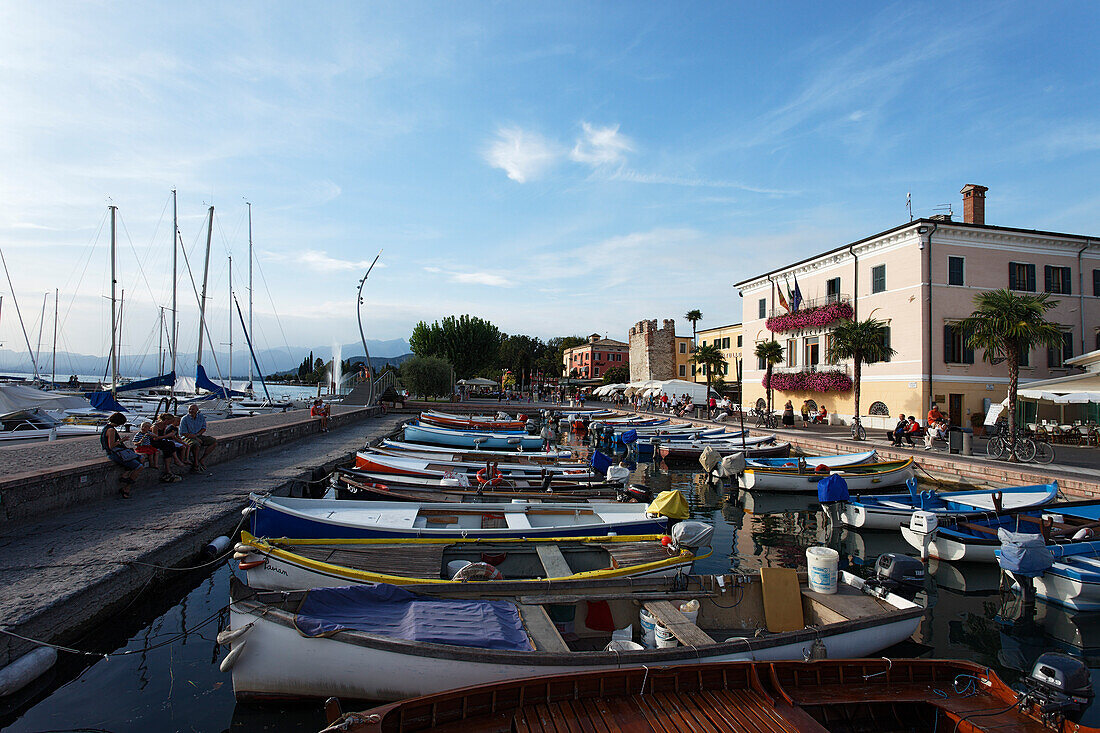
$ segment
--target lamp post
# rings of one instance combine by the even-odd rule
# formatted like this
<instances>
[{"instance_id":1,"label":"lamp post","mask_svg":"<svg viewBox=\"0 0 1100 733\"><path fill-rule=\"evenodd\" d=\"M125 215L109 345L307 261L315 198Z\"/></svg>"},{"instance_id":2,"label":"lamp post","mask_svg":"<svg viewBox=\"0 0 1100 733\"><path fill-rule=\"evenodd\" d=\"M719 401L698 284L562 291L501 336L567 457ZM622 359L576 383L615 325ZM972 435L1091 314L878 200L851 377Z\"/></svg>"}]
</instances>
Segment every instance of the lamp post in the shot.
<instances>
[{"instance_id":1,"label":"lamp post","mask_svg":"<svg viewBox=\"0 0 1100 733\"><path fill-rule=\"evenodd\" d=\"M739 415L743 454L746 448L743 405L743 393L742 374L743 368L741 359L736 359L735 362L738 385L739 401L738 409Z\"/></svg>"},{"instance_id":2,"label":"lamp post","mask_svg":"<svg viewBox=\"0 0 1100 733\"><path fill-rule=\"evenodd\" d=\"M363 302L362 290L370 273L380 257L382 251L381 249L374 259L358 285L357 308L357 314L358 326L364 351L365 364L368 388L367 391L367 401L366 403L368 407L373 404L373 397L374 385L370 361L369 352L366 342L362 324L361 309Z\"/></svg>"}]
</instances>

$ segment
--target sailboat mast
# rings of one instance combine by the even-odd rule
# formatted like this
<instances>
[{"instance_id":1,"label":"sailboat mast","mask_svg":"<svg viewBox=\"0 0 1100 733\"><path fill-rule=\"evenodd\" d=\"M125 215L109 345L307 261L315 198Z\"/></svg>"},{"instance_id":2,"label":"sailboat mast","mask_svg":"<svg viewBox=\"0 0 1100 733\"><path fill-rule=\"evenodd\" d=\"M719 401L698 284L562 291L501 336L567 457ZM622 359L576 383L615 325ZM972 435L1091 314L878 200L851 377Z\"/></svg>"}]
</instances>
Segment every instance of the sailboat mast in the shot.
<instances>
[{"instance_id":1,"label":"sailboat mast","mask_svg":"<svg viewBox=\"0 0 1100 733\"><path fill-rule=\"evenodd\" d=\"M252 222L251 213L251 202L246 202L248 209L248 235L249 239L248 260L248 306L249 310L248 325L248 338L250 339L253 332L253 294L252 290L253 284L252 280L253 256ZM251 385L253 378L253 367L250 360L248 368L248 374L249 384Z\"/></svg>"},{"instance_id":2,"label":"sailboat mast","mask_svg":"<svg viewBox=\"0 0 1100 733\"><path fill-rule=\"evenodd\" d=\"M196 367L201 366L203 347L203 342L205 323L205 311L207 296L207 291L210 249L211 249L213 216L214 216L214 207L210 205L208 213L208 231L206 242L203 277L201 294L200 298L198 346L196 356Z\"/></svg>"},{"instance_id":3,"label":"sailboat mast","mask_svg":"<svg viewBox=\"0 0 1100 733\"><path fill-rule=\"evenodd\" d=\"M55 289L55 307L53 327L52 365L52 377L51 381L56 385L56 352L57 338L58 316L58 311L59 289Z\"/></svg>"},{"instance_id":4,"label":"sailboat mast","mask_svg":"<svg viewBox=\"0 0 1100 733\"><path fill-rule=\"evenodd\" d=\"M164 307L161 305L159 316L158 339L158 375L163 374L164 364L163 335L164 337Z\"/></svg>"},{"instance_id":5,"label":"sailboat mast","mask_svg":"<svg viewBox=\"0 0 1100 733\"><path fill-rule=\"evenodd\" d=\"M10 275L10 271L6 265L6 259L3 254L2 249L0 249L0 263L3 267L16 310L17 316L24 338L28 351L28 355L31 361L35 380L39 375L35 361L33 352L21 313Z\"/></svg>"},{"instance_id":6,"label":"sailboat mast","mask_svg":"<svg viewBox=\"0 0 1100 733\"><path fill-rule=\"evenodd\" d=\"M227 303L230 305L227 308L228 315L229 339L228 346L229 346L228 369L228 388L232 390L233 352L233 328L232 309L231 307L233 295L232 290L232 256L228 255L228 278L229 282Z\"/></svg>"},{"instance_id":7,"label":"sailboat mast","mask_svg":"<svg viewBox=\"0 0 1100 733\"><path fill-rule=\"evenodd\" d=\"M43 303L40 314L40 320L38 336L35 353L35 362L40 365L40 358L41 344L44 327L44 321L48 296L48 292L45 292L43 298Z\"/></svg>"},{"instance_id":8,"label":"sailboat mast","mask_svg":"<svg viewBox=\"0 0 1100 733\"><path fill-rule=\"evenodd\" d=\"M116 288L117 284L116 273L116 206L110 204L110 229L111 239L110 248L111 270L111 358L112 380L111 387L112 397L115 397L118 378L117 329L116 294Z\"/></svg>"},{"instance_id":9,"label":"sailboat mast","mask_svg":"<svg viewBox=\"0 0 1100 733\"><path fill-rule=\"evenodd\" d=\"M170 341L171 357L171 372L174 373L176 368L178 328L177 323L177 264L178 250L177 239L179 235L178 229L177 193L174 188L172 192L173 202L173 232L172 236L173 242L172 247L173 251L172 258L172 292ZM170 395L174 395L174 381L170 388Z\"/></svg>"}]
</instances>

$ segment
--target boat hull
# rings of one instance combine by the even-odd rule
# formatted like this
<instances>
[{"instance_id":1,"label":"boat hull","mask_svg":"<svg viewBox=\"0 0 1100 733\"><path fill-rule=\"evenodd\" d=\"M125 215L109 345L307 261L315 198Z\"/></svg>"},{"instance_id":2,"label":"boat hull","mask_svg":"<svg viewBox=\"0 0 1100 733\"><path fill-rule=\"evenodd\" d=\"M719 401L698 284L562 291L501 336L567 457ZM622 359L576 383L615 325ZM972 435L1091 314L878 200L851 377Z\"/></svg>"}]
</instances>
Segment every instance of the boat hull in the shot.
<instances>
[{"instance_id":1,"label":"boat hull","mask_svg":"<svg viewBox=\"0 0 1100 733\"><path fill-rule=\"evenodd\" d=\"M529 436L521 434L483 433L462 432L444 429L430 429L426 426L406 425L404 429L404 440L408 442L417 442L473 449L479 447L495 450L525 450L538 451L543 445L543 439L537 436ZM519 439L515 444L508 442L514 439ZM485 441L477 443L481 438Z\"/></svg>"}]
</instances>

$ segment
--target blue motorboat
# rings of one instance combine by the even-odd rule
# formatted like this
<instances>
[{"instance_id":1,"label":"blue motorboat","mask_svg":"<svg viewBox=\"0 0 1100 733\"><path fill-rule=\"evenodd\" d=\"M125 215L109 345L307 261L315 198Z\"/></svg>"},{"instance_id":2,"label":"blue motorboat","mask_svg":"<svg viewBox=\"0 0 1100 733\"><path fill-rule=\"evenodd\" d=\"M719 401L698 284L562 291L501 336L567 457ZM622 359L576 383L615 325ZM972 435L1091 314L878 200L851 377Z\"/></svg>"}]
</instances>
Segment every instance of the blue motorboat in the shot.
<instances>
[{"instance_id":1,"label":"blue motorboat","mask_svg":"<svg viewBox=\"0 0 1100 733\"><path fill-rule=\"evenodd\" d=\"M541 450L544 441L538 436L531 436L520 433L489 432L481 431L455 430L412 423L405 426L403 434L406 442L459 447L471 449L508 450Z\"/></svg>"}]
</instances>

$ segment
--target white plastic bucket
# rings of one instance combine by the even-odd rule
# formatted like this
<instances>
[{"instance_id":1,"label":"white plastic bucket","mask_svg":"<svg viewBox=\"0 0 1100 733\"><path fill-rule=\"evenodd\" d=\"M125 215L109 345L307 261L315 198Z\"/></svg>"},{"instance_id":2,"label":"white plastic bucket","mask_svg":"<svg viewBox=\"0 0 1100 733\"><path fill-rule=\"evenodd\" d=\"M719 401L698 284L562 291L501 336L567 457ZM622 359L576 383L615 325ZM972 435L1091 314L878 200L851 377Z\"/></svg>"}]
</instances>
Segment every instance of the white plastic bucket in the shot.
<instances>
[{"instance_id":1,"label":"white plastic bucket","mask_svg":"<svg viewBox=\"0 0 1100 733\"><path fill-rule=\"evenodd\" d=\"M447 568L449 577L453 579L456 574L467 566L473 564L469 561L465 560L455 560L448 562Z\"/></svg>"},{"instance_id":2,"label":"white plastic bucket","mask_svg":"<svg viewBox=\"0 0 1100 733\"><path fill-rule=\"evenodd\" d=\"M679 607L680 612L692 623L696 623L699 611L700 605L697 600L693 599L685 603L680 604Z\"/></svg>"},{"instance_id":3,"label":"white plastic bucket","mask_svg":"<svg viewBox=\"0 0 1100 733\"><path fill-rule=\"evenodd\" d=\"M625 627L626 628L613 630L612 635L612 641L632 641L633 637L633 625L629 625Z\"/></svg>"},{"instance_id":4,"label":"white plastic bucket","mask_svg":"<svg viewBox=\"0 0 1100 733\"><path fill-rule=\"evenodd\" d=\"M669 648L678 646L679 642L671 630L660 624L656 624L655 631L656 648Z\"/></svg>"},{"instance_id":5,"label":"white plastic bucket","mask_svg":"<svg viewBox=\"0 0 1100 733\"><path fill-rule=\"evenodd\" d=\"M605 651L617 652L632 651L636 651L646 649L643 645L637 643L629 640L620 640L616 639L609 642L605 648Z\"/></svg>"},{"instance_id":6,"label":"white plastic bucket","mask_svg":"<svg viewBox=\"0 0 1100 733\"><path fill-rule=\"evenodd\" d=\"M656 619L643 608L640 612L641 639L644 646L651 649L656 647L655 633Z\"/></svg>"},{"instance_id":7,"label":"white plastic bucket","mask_svg":"<svg viewBox=\"0 0 1100 733\"><path fill-rule=\"evenodd\" d=\"M824 594L835 594L837 590L839 555L837 551L827 547L809 547L806 552L808 569L809 590Z\"/></svg>"}]
</instances>

